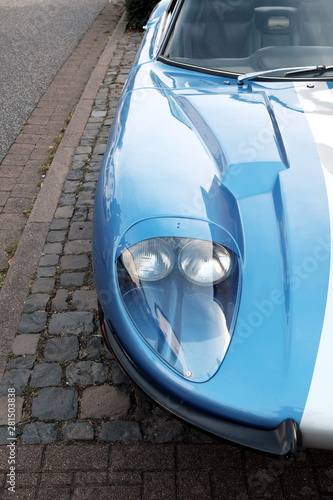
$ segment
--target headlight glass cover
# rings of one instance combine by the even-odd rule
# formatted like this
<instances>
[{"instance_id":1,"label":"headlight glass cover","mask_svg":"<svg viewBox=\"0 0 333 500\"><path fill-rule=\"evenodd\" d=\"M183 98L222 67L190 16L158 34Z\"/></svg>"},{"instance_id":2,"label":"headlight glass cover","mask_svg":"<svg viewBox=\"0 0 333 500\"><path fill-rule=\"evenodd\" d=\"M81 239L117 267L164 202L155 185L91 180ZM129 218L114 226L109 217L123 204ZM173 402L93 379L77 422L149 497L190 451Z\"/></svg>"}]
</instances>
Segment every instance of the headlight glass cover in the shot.
<instances>
[{"instance_id":1,"label":"headlight glass cover","mask_svg":"<svg viewBox=\"0 0 333 500\"><path fill-rule=\"evenodd\" d=\"M162 360L184 378L197 382L203 382L212 377L219 367L227 351L232 333L239 292L239 268L237 255L222 245L208 241L196 239L167 237L149 239L136 243L123 251L117 261L117 269L118 281L123 302L132 321L145 342Z\"/></svg>"}]
</instances>

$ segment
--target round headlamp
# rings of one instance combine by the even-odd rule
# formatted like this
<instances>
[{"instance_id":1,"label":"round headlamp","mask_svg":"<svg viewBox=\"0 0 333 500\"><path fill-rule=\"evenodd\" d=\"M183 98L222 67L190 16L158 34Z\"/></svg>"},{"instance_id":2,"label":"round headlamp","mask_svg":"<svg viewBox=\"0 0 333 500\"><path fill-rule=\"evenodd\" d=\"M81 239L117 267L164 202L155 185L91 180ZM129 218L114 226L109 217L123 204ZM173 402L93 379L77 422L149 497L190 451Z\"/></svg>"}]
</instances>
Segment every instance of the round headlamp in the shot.
<instances>
[{"instance_id":1,"label":"round headlamp","mask_svg":"<svg viewBox=\"0 0 333 500\"><path fill-rule=\"evenodd\" d=\"M153 239L145 240L137 243L124 251L122 255L122 262L132 278L136 278L142 281L154 281L159 280L167 276L171 271L173 269L175 258L173 250L169 244L164 240L160 238L155 238Z\"/></svg>"},{"instance_id":2,"label":"round headlamp","mask_svg":"<svg viewBox=\"0 0 333 500\"><path fill-rule=\"evenodd\" d=\"M183 247L179 254L178 263L179 261L179 268L182 273L189 281L198 285L209 285L216 284L224 280L229 274L231 267L231 256L227 249L221 245L207 241L199 240L192 240Z\"/></svg>"}]
</instances>

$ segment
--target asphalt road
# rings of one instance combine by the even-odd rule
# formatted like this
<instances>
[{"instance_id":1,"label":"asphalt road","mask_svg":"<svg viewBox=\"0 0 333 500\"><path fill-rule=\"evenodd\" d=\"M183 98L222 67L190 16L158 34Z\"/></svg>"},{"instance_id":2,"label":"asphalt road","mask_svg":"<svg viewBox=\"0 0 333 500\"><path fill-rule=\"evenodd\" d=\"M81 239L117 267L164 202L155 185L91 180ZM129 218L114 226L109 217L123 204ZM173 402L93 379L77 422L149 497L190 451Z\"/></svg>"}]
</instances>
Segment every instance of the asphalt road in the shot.
<instances>
[{"instance_id":1,"label":"asphalt road","mask_svg":"<svg viewBox=\"0 0 333 500\"><path fill-rule=\"evenodd\" d=\"M0 163L27 119L56 74L91 24L109 0L0 0Z\"/></svg>"}]
</instances>

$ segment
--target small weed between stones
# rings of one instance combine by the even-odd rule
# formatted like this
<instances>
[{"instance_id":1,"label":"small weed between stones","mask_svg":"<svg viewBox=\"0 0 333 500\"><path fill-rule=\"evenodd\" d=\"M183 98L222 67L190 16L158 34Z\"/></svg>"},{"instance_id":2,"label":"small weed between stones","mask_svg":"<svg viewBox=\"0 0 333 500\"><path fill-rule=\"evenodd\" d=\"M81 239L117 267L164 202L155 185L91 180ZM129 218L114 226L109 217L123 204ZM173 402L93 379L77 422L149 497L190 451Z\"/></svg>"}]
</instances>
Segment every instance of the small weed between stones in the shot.
<instances>
[{"instance_id":1,"label":"small weed between stones","mask_svg":"<svg viewBox=\"0 0 333 500\"><path fill-rule=\"evenodd\" d=\"M35 396L37 394L36 390L30 387L31 386L26 386L23 392L25 396Z\"/></svg>"},{"instance_id":2,"label":"small weed between stones","mask_svg":"<svg viewBox=\"0 0 333 500\"><path fill-rule=\"evenodd\" d=\"M9 266L5 267L0 268L0 291L2 287L5 280L6 275L9 268Z\"/></svg>"}]
</instances>

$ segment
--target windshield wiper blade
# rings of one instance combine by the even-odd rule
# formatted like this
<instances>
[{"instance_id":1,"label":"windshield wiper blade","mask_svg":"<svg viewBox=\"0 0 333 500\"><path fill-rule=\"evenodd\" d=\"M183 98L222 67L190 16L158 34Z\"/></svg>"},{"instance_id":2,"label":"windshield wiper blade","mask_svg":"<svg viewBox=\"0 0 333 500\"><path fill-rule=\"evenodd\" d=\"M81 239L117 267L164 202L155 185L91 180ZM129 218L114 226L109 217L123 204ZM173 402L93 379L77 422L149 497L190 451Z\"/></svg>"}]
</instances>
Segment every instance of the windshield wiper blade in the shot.
<instances>
[{"instance_id":1,"label":"windshield wiper blade","mask_svg":"<svg viewBox=\"0 0 333 500\"><path fill-rule=\"evenodd\" d=\"M255 78L265 76L277 72L284 72L283 76L287 76L300 73L304 73L318 71L324 72L333 69L333 66L327 66L321 65L323 66L313 66L297 67L277 68L269 70L264 70L255 72L247 73L243 75L238 76L238 85L242 85L248 81L252 80Z\"/></svg>"},{"instance_id":2,"label":"windshield wiper blade","mask_svg":"<svg viewBox=\"0 0 333 500\"><path fill-rule=\"evenodd\" d=\"M315 72L324 73L324 72L333 70L333 66L320 65L310 68L306 68L294 69L285 73L285 77L286 76L297 74L312 72Z\"/></svg>"}]
</instances>

